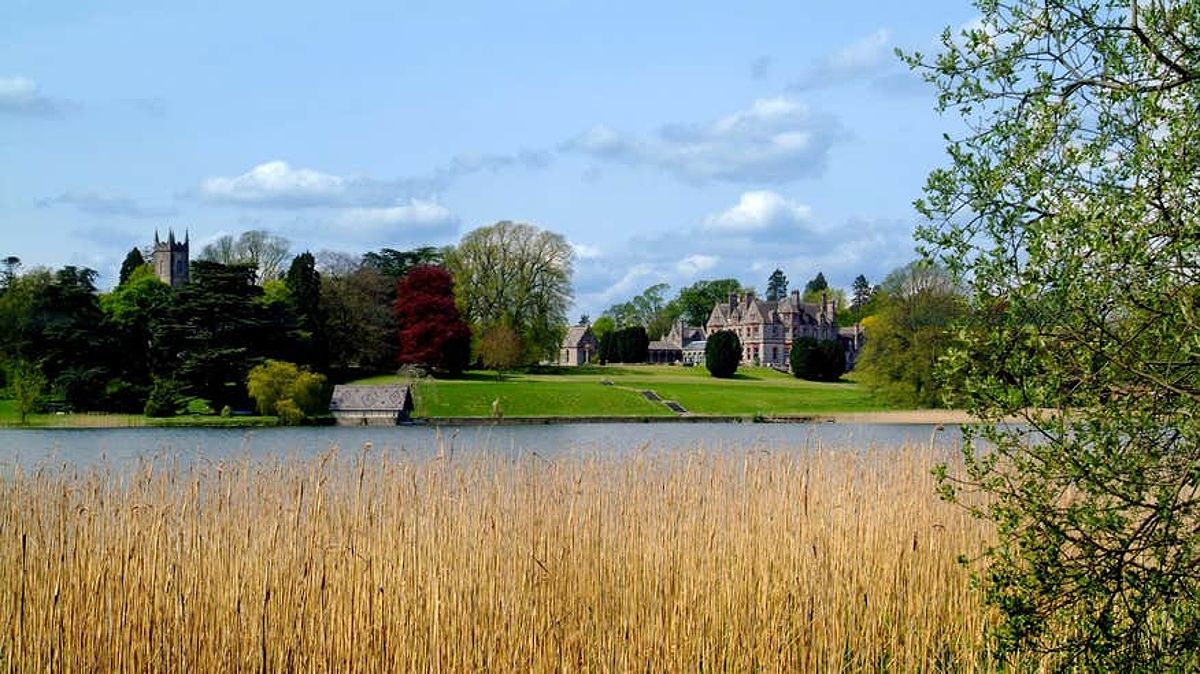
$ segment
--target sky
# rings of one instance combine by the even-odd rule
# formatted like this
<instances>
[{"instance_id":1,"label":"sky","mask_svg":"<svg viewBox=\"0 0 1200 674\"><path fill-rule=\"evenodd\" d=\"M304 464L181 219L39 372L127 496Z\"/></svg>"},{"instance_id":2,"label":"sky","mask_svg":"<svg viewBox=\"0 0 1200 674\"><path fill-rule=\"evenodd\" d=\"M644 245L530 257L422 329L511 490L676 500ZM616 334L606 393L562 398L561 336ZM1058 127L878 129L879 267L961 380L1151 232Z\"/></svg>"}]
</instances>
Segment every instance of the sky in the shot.
<instances>
[{"instance_id":1,"label":"sky","mask_svg":"<svg viewBox=\"0 0 1200 674\"><path fill-rule=\"evenodd\" d=\"M977 15L966 0L918 2L518 2L160 0L3 0L0 17L0 256L17 255L26 267L75 265L96 269L101 287L112 286L125 253L171 231L190 234L193 254L219 236L260 228L289 239L293 253L448 245L475 228L510 219L563 234L575 249L573 316L599 313L657 283L669 283L673 292L698 280L731 277L761 291L774 268L782 269L795 289L821 271L833 286L847 288L859 273L874 282L915 257L912 231L920 221L913 207L930 170L947 163L942 135L955 130L955 120L937 115L933 90L897 60L895 49L933 53L943 29L959 30Z\"/></svg>"}]
</instances>

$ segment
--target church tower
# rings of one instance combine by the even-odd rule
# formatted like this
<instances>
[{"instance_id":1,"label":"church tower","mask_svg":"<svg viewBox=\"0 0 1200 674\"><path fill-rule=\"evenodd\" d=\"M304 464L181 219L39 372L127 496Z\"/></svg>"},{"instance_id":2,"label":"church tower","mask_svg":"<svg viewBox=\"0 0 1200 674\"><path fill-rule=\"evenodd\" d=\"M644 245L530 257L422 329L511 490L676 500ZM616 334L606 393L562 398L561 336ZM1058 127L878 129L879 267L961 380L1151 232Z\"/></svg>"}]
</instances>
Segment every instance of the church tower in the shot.
<instances>
[{"instance_id":1,"label":"church tower","mask_svg":"<svg viewBox=\"0 0 1200 674\"><path fill-rule=\"evenodd\" d=\"M169 230L168 240L161 242L156 229L153 256L153 264L156 275L165 283L173 287L179 287L189 282L189 235L185 230L185 240L181 243L176 242L173 231Z\"/></svg>"}]
</instances>

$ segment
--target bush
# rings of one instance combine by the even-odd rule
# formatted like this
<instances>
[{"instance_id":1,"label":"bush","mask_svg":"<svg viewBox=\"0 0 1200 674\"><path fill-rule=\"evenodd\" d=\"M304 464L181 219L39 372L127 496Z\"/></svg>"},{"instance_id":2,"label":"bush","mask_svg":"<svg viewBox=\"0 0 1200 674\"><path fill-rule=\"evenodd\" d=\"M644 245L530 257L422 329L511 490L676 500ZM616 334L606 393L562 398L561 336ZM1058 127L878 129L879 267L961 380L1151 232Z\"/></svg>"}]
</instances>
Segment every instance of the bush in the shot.
<instances>
[{"instance_id":1,"label":"bush","mask_svg":"<svg viewBox=\"0 0 1200 674\"><path fill-rule=\"evenodd\" d=\"M282 361L268 360L267 362L252 369L247 379L247 389L250 396L255 399L256 407L260 414L282 416L278 406L285 401L290 401L301 413L303 417L319 413L323 405L326 379L323 375L313 373L292 363Z\"/></svg>"},{"instance_id":2,"label":"bush","mask_svg":"<svg viewBox=\"0 0 1200 674\"><path fill-rule=\"evenodd\" d=\"M170 417L176 415L180 402L180 387L178 383L169 379L159 379L155 381L144 407L144 415L150 417Z\"/></svg>"},{"instance_id":3,"label":"bush","mask_svg":"<svg viewBox=\"0 0 1200 674\"><path fill-rule=\"evenodd\" d=\"M648 360L649 339L645 328L641 326L633 326L610 332L601 340L600 349L600 359L602 363L614 362L623 363L642 363Z\"/></svg>"},{"instance_id":4,"label":"bush","mask_svg":"<svg viewBox=\"0 0 1200 674\"><path fill-rule=\"evenodd\" d=\"M820 340L810 337L801 337L794 340L790 352L790 362L793 375L798 378L814 381L837 381L845 370L845 352L839 340Z\"/></svg>"},{"instance_id":5,"label":"bush","mask_svg":"<svg viewBox=\"0 0 1200 674\"><path fill-rule=\"evenodd\" d=\"M705 356L705 365L712 376L720 378L728 378L733 376L740 362L742 353L742 347L736 334L727 330L721 330L710 335L706 343Z\"/></svg>"},{"instance_id":6,"label":"bush","mask_svg":"<svg viewBox=\"0 0 1200 674\"><path fill-rule=\"evenodd\" d=\"M304 412L299 408L293 400L289 398L285 398L276 402L275 411L281 425L290 426L298 425L304 420L305 416Z\"/></svg>"}]
</instances>

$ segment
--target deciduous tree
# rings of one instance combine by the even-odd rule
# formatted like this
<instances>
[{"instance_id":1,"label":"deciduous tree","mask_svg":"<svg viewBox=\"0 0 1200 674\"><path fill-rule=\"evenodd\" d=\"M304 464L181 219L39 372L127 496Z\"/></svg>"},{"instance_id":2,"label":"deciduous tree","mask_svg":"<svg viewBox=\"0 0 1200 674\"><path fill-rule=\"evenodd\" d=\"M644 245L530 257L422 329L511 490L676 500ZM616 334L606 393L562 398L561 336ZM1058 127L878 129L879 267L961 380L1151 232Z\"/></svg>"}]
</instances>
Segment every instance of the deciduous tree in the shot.
<instances>
[{"instance_id":1,"label":"deciduous tree","mask_svg":"<svg viewBox=\"0 0 1200 674\"><path fill-rule=\"evenodd\" d=\"M409 270L397 285L395 308L398 343L398 362L402 364L418 364L452 374L460 374L467 366L470 359L471 335L470 328L463 320L456 305L452 277L444 268L432 266L418 266Z\"/></svg>"},{"instance_id":2,"label":"deciduous tree","mask_svg":"<svg viewBox=\"0 0 1200 674\"><path fill-rule=\"evenodd\" d=\"M932 173L919 208L929 219L918 231L921 241L970 287L971 321L946 363L948 376L973 413L989 422L965 450L966 470L945 472L944 492L995 523L997 539L987 550L978 578L1003 621L998 633L1003 648L1042 655L1044 668L1095 671L1196 671L1200 666L1200 348L1197 307L1200 289L1200 143L1200 5L1194 2L1064 1L978 2L980 18L969 31L944 34L942 51L932 59L915 53L908 58L937 88L939 109L961 115L967 131L948 140L949 165ZM1015 413L1028 423L1014 427L997 422Z\"/></svg>"},{"instance_id":3,"label":"deciduous tree","mask_svg":"<svg viewBox=\"0 0 1200 674\"><path fill-rule=\"evenodd\" d=\"M571 284L573 249L563 236L525 224L503 221L491 226L479 228L465 235L457 247L447 255L447 266L454 278L458 304L465 318L475 331L506 321L517 333L525 349L523 362L535 362L542 359L556 359L567 321L566 312L572 296Z\"/></svg>"}]
</instances>

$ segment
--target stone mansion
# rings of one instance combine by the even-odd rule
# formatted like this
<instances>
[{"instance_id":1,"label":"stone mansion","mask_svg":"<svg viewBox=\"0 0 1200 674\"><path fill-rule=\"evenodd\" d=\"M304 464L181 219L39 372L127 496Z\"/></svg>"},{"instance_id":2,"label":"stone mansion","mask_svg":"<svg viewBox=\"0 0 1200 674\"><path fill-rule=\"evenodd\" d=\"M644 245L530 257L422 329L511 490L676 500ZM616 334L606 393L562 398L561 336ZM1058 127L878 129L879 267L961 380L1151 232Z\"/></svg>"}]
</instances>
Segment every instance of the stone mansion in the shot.
<instances>
[{"instance_id":1,"label":"stone mansion","mask_svg":"<svg viewBox=\"0 0 1200 674\"><path fill-rule=\"evenodd\" d=\"M778 301L759 300L751 293L729 295L728 302L718 302L714 307L707 322L706 331L710 335L719 330L730 330L737 335L743 349L742 362L786 369L790 367L789 357L791 345L794 339L807 336L820 340L838 340L840 336L835 317L836 305L823 296L820 304L801 303L800 292L793 290L790 295Z\"/></svg>"}]
</instances>

